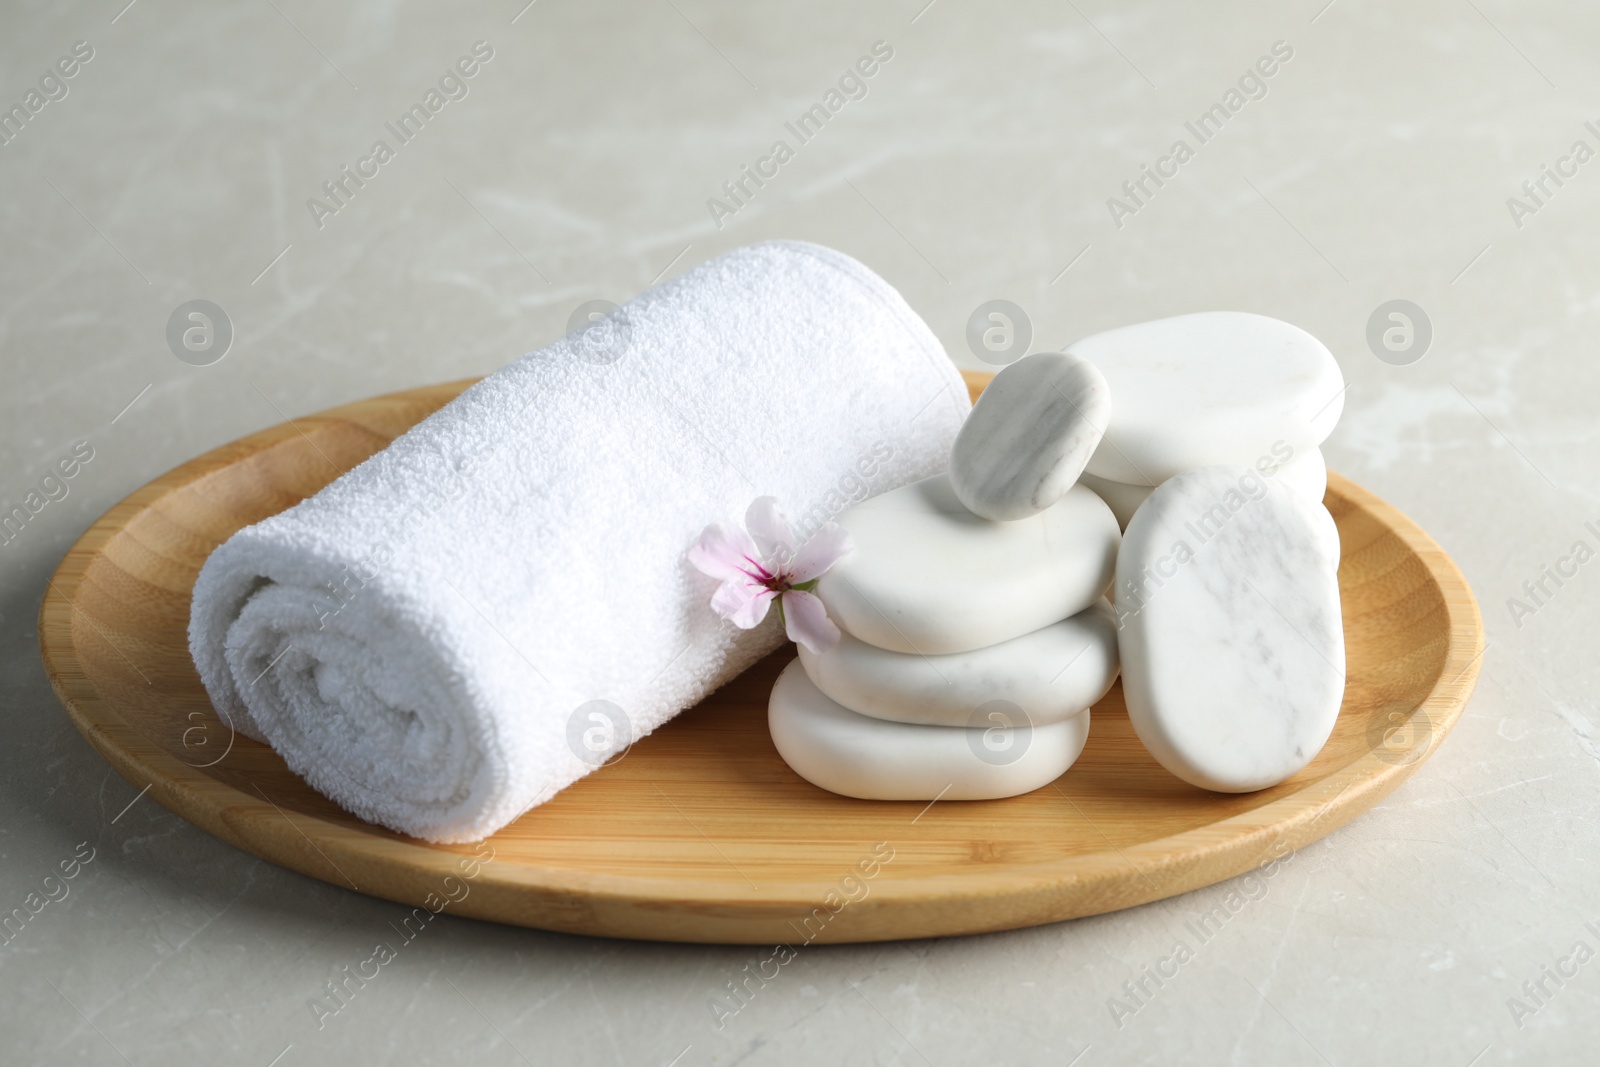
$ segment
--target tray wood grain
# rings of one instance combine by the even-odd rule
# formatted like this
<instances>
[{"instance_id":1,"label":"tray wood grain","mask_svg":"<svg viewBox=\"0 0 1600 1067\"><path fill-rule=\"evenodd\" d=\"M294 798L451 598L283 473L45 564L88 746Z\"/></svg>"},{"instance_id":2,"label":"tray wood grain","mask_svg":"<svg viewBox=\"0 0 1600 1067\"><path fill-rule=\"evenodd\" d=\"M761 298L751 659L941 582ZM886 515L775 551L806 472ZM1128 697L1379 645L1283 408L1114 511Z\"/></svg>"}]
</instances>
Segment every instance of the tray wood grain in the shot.
<instances>
[{"instance_id":1,"label":"tray wood grain","mask_svg":"<svg viewBox=\"0 0 1600 1067\"><path fill-rule=\"evenodd\" d=\"M1333 737L1310 766L1280 786L1247 795L1215 795L1184 784L1153 762L1131 731L1119 685L1094 709L1092 734L1078 763L1051 786L1007 800L923 804L859 801L825 793L789 771L771 744L764 719L768 691L793 649L776 653L609 764L477 846L436 846L366 824L309 788L267 747L231 733L212 711L187 651L186 633L191 585L206 556L232 533L308 496L458 394L470 382L456 382L365 400L255 433L182 465L135 492L101 517L69 551L50 583L39 616L42 656L52 684L79 731L135 786L195 825L242 849L318 879L413 906L552 930L640 939L793 945L941 936L1023 927L1131 907L1234 877L1334 830L1375 804L1415 770L1453 728L1475 684L1484 643L1480 614L1465 580L1440 547L1400 512L1342 477L1330 474L1327 502L1342 535L1341 586L1348 658L1348 688ZM970 374L974 396L991 376Z\"/></svg>"}]
</instances>

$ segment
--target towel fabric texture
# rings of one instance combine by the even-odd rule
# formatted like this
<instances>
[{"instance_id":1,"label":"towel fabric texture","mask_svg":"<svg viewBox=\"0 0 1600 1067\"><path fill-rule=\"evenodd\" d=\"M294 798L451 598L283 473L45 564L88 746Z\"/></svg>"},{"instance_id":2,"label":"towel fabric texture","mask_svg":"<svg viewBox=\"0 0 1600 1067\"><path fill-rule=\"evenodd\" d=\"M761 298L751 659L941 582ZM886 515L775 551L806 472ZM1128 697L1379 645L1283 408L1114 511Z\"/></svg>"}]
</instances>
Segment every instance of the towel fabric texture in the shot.
<instances>
[{"instance_id":1,"label":"towel fabric texture","mask_svg":"<svg viewBox=\"0 0 1600 1067\"><path fill-rule=\"evenodd\" d=\"M941 471L969 404L962 380L935 337L890 285L849 256L804 242L769 242L728 253L644 294L597 322L496 372L314 496L234 535L208 558L195 584L189 634L192 654L215 708L244 734L269 743L305 781L363 819L434 842L463 842L486 837L699 700L783 642L776 611L751 632L724 623L708 606L716 582L691 568L684 554L709 522L740 521L753 498L772 494L803 534L857 501Z\"/></svg>"}]
</instances>

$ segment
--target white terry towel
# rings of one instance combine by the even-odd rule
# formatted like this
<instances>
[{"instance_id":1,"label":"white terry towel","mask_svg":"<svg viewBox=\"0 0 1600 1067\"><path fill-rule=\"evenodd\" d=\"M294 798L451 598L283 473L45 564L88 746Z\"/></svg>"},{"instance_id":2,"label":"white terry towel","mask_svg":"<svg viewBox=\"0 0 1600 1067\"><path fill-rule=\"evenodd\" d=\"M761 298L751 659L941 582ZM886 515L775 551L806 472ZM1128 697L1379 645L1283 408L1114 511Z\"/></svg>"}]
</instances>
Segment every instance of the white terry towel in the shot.
<instances>
[{"instance_id":1,"label":"white terry towel","mask_svg":"<svg viewBox=\"0 0 1600 1067\"><path fill-rule=\"evenodd\" d=\"M460 842L484 838L703 697L782 643L776 611L755 631L737 631L708 606L716 582L689 566L684 554L709 522L741 521L752 499L771 494L799 527L816 526L851 503L941 471L969 403L963 382L934 336L892 287L851 257L804 242L773 242L730 252L638 297L608 317L494 373L310 499L232 536L209 557L195 584L189 634L192 655L215 707L243 733L267 742L312 786L364 819L431 841Z\"/></svg>"}]
</instances>

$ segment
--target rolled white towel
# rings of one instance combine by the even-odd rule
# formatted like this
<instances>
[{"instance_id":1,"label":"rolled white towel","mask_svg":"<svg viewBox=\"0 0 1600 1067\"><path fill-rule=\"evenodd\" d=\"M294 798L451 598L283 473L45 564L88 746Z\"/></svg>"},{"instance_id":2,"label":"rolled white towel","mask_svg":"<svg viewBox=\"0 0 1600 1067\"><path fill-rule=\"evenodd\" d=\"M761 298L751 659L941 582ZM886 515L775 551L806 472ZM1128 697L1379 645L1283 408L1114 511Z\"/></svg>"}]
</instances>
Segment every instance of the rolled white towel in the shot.
<instances>
[{"instance_id":1,"label":"rolled white towel","mask_svg":"<svg viewBox=\"0 0 1600 1067\"><path fill-rule=\"evenodd\" d=\"M192 654L213 704L244 733L269 743L305 781L364 819L432 841L462 842L487 836L716 689L783 641L776 613L751 632L734 629L708 607L716 583L687 564L684 554L709 522L740 519L753 497L774 495L804 531L848 505L940 471L970 404L961 378L928 328L885 281L845 254L799 242L773 242L730 252L638 297L600 322L499 370L313 497L230 538L209 557L195 584L189 635Z\"/></svg>"}]
</instances>

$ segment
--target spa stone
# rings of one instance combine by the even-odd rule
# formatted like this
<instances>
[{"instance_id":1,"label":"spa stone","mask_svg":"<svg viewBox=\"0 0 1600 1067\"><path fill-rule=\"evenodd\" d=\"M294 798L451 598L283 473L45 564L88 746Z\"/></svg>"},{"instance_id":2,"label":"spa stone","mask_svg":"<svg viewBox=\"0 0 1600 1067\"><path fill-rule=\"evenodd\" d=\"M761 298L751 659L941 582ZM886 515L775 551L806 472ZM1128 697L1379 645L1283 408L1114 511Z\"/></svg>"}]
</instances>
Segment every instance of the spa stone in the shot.
<instances>
[{"instance_id":1,"label":"spa stone","mask_svg":"<svg viewBox=\"0 0 1600 1067\"><path fill-rule=\"evenodd\" d=\"M1321 504L1326 493L1327 467L1320 449L1311 449L1279 465L1268 461L1264 466L1258 464L1257 469L1271 471L1270 477L1274 477L1310 503ZM1125 530L1135 511L1154 490L1154 486L1134 485L1109 480L1084 472L1079 480L1101 496L1116 516L1121 528Z\"/></svg>"},{"instance_id":2,"label":"spa stone","mask_svg":"<svg viewBox=\"0 0 1600 1067\"><path fill-rule=\"evenodd\" d=\"M868 500L842 513L836 521L852 535L854 550L820 579L817 591L835 622L856 639L891 651L930 656L982 649L1027 634L1085 610L1105 593L1113 573L1120 532L1112 510L1090 489L1076 485L1047 510L1014 522L990 522L970 513L957 498L946 475L937 475Z\"/></svg>"},{"instance_id":3,"label":"spa stone","mask_svg":"<svg viewBox=\"0 0 1600 1067\"><path fill-rule=\"evenodd\" d=\"M1326 494L1327 482L1327 467L1322 451L1318 448L1304 451L1282 464L1272 476L1309 503L1321 504Z\"/></svg>"},{"instance_id":4,"label":"spa stone","mask_svg":"<svg viewBox=\"0 0 1600 1067\"><path fill-rule=\"evenodd\" d=\"M1078 357L1060 353L1041 353L1023 358L1001 370L983 392L962 427L951 451L950 478L957 497L975 514L995 521L1014 521L1038 513L1053 505L1074 485L1100 440L1111 413L1111 397L1104 378L1094 365Z\"/></svg>"},{"instance_id":5,"label":"spa stone","mask_svg":"<svg viewBox=\"0 0 1600 1067\"><path fill-rule=\"evenodd\" d=\"M895 722L967 728L975 709L996 699L1015 703L1036 726L1059 722L1080 713L1101 699L1114 683L1118 668L1115 616L1109 602L1103 599L1068 619L987 648L945 655L921 656L883 650L845 634L833 649L819 654L800 647L800 660L809 678L825 695L858 714Z\"/></svg>"},{"instance_id":6,"label":"spa stone","mask_svg":"<svg viewBox=\"0 0 1600 1067\"><path fill-rule=\"evenodd\" d=\"M1080 477L1080 482L1101 497L1111 509L1121 528L1125 531L1133 515L1154 490L1154 486L1134 485L1101 478L1085 472Z\"/></svg>"},{"instance_id":7,"label":"spa stone","mask_svg":"<svg viewBox=\"0 0 1600 1067\"><path fill-rule=\"evenodd\" d=\"M826 696L812 683L798 660L781 672L769 701L769 730L779 754L797 774L818 787L846 796L874 800L925 801L985 800L1019 795L1047 785L1069 769L1083 749L1090 726L1090 711L1051 725L1030 725L1014 706L1001 701L977 710L975 727L913 725L856 714Z\"/></svg>"},{"instance_id":8,"label":"spa stone","mask_svg":"<svg viewBox=\"0 0 1600 1067\"><path fill-rule=\"evenodd\" d=\"M1103 438L1085 470L1100 478L1129 484L1158 485L1180 472L1216 464L1251 467L1284 444L1298 456L1322 444L1342 413L1344 384L1341 370L1326 346L1304 330L1280 320L1244 312L1205 312L1167 318L1098 333L1072 344L1067 351L1097 365L1116 402Z\"/></svg>"},{"instance_id":9,"label":"spa stone","mask_svg":"<svg viewBox=\"0 0 1600 1067\"><path fill-rule=\"evenodd\" d=\"M1326 743L1338 714L1345 685L1345 657L1337 570L1337 536L1330 545L1331 518L1324 507L1306 502L1282 484L1239 468L1213 467L1180 474L1156 489L1129 525L1117 565L1116 595L1124 695L1131 724L1151 754L1175 776L1205 789L1244 793L1276 784L1303 768Z\"/></svg>"}]
</instances>

